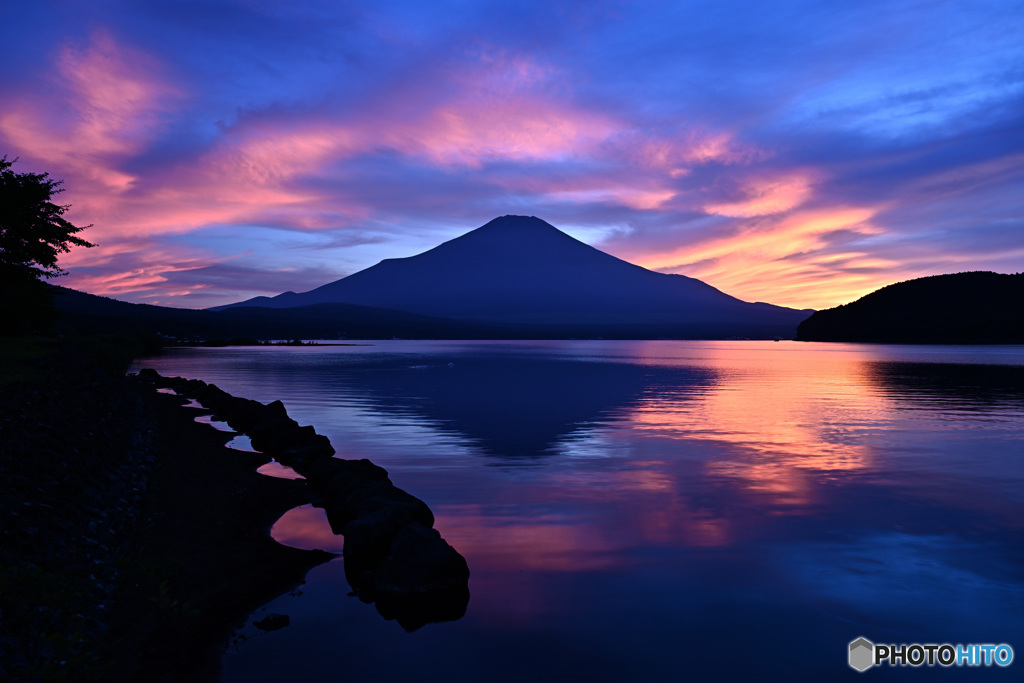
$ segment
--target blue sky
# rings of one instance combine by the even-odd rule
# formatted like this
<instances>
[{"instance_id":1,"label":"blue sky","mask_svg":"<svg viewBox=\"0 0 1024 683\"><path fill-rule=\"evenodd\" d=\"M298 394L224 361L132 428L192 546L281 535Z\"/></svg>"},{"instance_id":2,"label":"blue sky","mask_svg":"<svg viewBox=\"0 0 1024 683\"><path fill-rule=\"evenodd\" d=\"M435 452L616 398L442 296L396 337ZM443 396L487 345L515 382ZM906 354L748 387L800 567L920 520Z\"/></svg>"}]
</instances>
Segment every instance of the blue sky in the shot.
<instances>
[{"instance_id":1,"label":"blue sky","mask_svg":"<svg viewBox=\"0 0 1024 683\"><path fill-rule=\"evenodd\" d=\"M62 284L126 300L198 308L286 290L304 291L392 257L410 256L506 214L536 215L598 248L649 268L695 276L739 298L814 309L844 303L891 282L925 275L969 270L1024 271L1024 2L437 2L42 2L0 7L0 154L19 158L14 170L42 172L64 179L70 220L92 226L84 235L100 246L67 254Z\"/></svg>"}]
</instances>

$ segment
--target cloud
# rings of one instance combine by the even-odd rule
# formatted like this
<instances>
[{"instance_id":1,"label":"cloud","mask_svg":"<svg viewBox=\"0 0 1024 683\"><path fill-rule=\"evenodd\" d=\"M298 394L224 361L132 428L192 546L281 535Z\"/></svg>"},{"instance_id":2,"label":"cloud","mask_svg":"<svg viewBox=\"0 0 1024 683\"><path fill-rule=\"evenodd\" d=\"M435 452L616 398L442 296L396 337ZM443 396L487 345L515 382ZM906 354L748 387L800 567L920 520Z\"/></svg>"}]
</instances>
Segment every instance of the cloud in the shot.
<instances>
[{"instance_id":1,"label":"cloud","mask_svg":"<svg viewBox=\"0 0 1024 683\"><path fill-rule=\"evenodd\" d=\"M102 206L105 196L115 196L129 189L138 178L122 168L119 162L142 149L161 127L161 115L180 92L160 77L152 60L143 53L119 46L107 32L97 29L90 37L87 48L78 49L66 44L59 49L52 85L60 94L63 101L55 101L33 92L14 93L7 106L0 114L0 134L21 154L68 171L97 196L95 203Z\"/></svg>"},{"instance_id":2,"label":"cloud","mask_svg":"<svg viewBox=\"0 0 1024 683\"><path fill-rule=\"evenodd\" d=\"M785 216L755 219L739 225L739 229L729 234L710 237L677 252L639 260L640 265L665 272L679 272L705 281L739 298L802 307L821 307L846 301L850 291L858 290L878 272L892 267L893 263L870 257L864 250L850 250L858 242L882 232L872 224L875 209L860 207L838 207L831 209L794 212ZM833 252L837 242L846 249L840 253Z\"/></svg>"},{"instance_id":3,"label":"cloud","mask_svg":"<svg viewBox=\"0 0 1024 683\"><path fill-rule=\"evenodd\" d=\"M130 239L111 244L97 256L79 251L68 277L62 278L59 284L101 295L138 302L185 308L204 308L224 303L225 292L234 301L261 295L274 295L290 289L308 290L334 280L341 276L335 269L314 265L294 267L281 267L251 258L251 254L218 255L210 251L163 240Z\"/></svg>"},{"instance_id":4,"label":"cloud","mask_svg":"<svg viewBox=\"0 0 1024 683\"><path fill-rule=\"evenodd\" d=\"M115 2L50 12L26 3L10 9L11 39L0 45L0 58L12 67L0 74L0 153L21 157L20 167L64 178L72 222L93 225L87 237L101 246L71 253L61 264L74 270L69 282L125 298L196 297L218 304L261 287L257 270L282 274L263 281L299 291L320 274L352 272L387 257L414 254L508 212L536 215L640 264L699 277L734 295L803 307L839 304L891 281L948 269L1024 270L1024 255L1013 243L1024 227L1024 135L1018 121L1024 108L1024 75L1018 63L1024 32L1007 6L893 3L881 14L871 6L813 7L795 0L768 7L705 3L653 5L517 3L361 6L210 1L188 13L173 5ZM232 284L224 264L238 267Z\"/></svg>"},{"instance_id":5,"label":"cloud","mask_svg":"<svg viewBox=\"0 0 1024 683\"><path fill-rule=\"evenodd\" d=\"M747 182L742 189L743 200L731 202L708 204L701 208L708 213L737 218L749 218L786 212L803 204L812 196L812 181L810 174L790 172L783 176L759 178Z\"/></svg>"}]
</instances>

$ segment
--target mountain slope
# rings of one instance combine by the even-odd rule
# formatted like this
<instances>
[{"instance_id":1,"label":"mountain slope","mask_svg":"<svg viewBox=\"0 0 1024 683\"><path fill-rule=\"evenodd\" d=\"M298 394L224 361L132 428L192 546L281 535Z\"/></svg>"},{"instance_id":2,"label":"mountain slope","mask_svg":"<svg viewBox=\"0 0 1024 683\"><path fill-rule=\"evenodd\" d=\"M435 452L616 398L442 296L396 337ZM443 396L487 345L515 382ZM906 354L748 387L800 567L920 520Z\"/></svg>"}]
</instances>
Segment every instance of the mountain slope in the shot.
<instances>
[{"instance_id":1,"label":"mountain slope","mask_svg":"<svg viewBox=\"0 0 1024 683\"><path fill-rule=\"evenodd\" d=\"M233 305L284 308L330 302L339 302L408 311L424 315L495 324L546 325L684 326L700 337L702 329L715 330L750 336L792 335L797 323L811 313L769 305L745 303L693 278L652 272L588 246L535 217L507 216L495 219L484 226L416 256L385 261L350 276L302 294L287 293L271 298L262 297Z\"/></svg>"},{"instance_id":2,"label":"mountain slope","mask_svg":"<svg viewBox=\"0 0 1024 683\"><path fill-rule=\"evenodd\" d=\"M1011 275L991 272L966 272L926 277L889 285L848 304L817 312L799 325L797 339L803 341L832 341L910 343L1024 343L1024 273Z\"/></svg>"}]
</instances>

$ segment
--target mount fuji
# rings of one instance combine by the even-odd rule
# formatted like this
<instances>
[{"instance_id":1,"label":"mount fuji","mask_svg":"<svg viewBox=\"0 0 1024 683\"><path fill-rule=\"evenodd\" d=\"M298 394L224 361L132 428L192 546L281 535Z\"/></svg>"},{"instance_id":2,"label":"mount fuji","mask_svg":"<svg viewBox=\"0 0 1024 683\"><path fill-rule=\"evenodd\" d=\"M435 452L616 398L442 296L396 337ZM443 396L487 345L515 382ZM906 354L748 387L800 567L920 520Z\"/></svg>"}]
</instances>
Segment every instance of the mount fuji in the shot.
<instances>
[{"instance_id":1,"label":"mount fuji","mask_svg":"<svg viewBox=\"0 0 1024 683\"><path fill-rule=\"evenodd\" d=\"M605 330L612 336L698 338L794 336L797 325L814 311L745 302L691 277L650 271L584 244L537 217L503 216L423 253L405 258L387 259L371 267L304 293L287 292L274 297L259 297L214 309L245 307L294 308L325 304L354 304L476 324L498 325L507 329L527 327L543 332L595 334Z\"/></svg>"}]
</instances>

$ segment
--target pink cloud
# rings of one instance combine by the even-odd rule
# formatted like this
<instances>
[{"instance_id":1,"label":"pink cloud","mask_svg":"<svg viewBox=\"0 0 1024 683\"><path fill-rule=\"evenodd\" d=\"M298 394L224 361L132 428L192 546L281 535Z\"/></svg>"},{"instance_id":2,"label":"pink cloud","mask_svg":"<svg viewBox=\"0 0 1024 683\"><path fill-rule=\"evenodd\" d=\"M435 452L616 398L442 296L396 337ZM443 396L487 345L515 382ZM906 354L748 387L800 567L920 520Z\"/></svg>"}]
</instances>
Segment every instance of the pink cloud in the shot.
<instances>
[{"instance_id":1,"label":"pink cloud","mask_svg":"<svg viewBox=\"0 0 1024 683\"><path fill-rule=\"evenodd\" d=\"M57 74L54 78L57 98L47 98L42 92L14 93L0 115L0 134L21 154L69 171L79 183L88 183L90 191L116 194L130 188L137 178L117 168L118 161L139 151L156 133L161 126L160 115L181 93L159 74L159 67L143 53L120 46L105 31L94 31L87 48L79 50L65 44L56 58Z\"/></svg>"},{"instance_id":2,"label":"pink cloud","mask_svg":"<svg viewBox=\"0 0 1024 683\"><path fill-rule=\"evenodd\" d=\"M398 93L387 109L395 114L381 125L380 120L366 123L378 129L377 143L415 157L422 157L433 164L478 168L489 162L534 160L549 161L589 154L599 145L621 130L622 124L606 114L578 107L556 96L562 75L549 66L521 57L499 53L482 53L477 67L466 69L464 64L444 75L451 84L451 93L416 108L401 106L406 93Z\"/></svg>"},{"instance_id":3,"label":"pink cloud","mask_svg":"<svg viewBox=\"0 0 1024 683\"><path fill-rule=\"evenodd\" d=\"M549 197L561 201L586 204L593 203L606 203L617 204L638 210L653 210L661 207L677 195L672 189L663 189L653 185L648 187L623 185L617 186L605 183L595 183L592 188L579 190L556 190L547 193Z\"/></svg>"},{"instance_id":4,"label":"pink cloud","mask_svg":"<svg viewBox=\"0 0 1024 683\"><path fill-rule=\"evenodd\" d=\"M772 177L757 178L746 183L742 191L744 198L739 201L706 204L701 208L707 213L739 218L748 218L781 213L798 207L811 198L814 181L812 173L795 171Z\"/></svg>"},{"instance_id":5,"label":"pink cloud","mask_svg":"<svg viewBox=\"0 0 1024 683\"><path fill-rule=\"evenodd\" d=\"M182 97L179 89L168 83L159 64L144 54L117 44L108 33L95 31L86 49L62 48L56 60L65 112L58 122L39 114L54 109L54 101L26 93L0 115L0 132L21 151L59 170L74 192L71 219L95 225L91 237L101 242L107 238L185 232L213 224L271 221L314 230L366 218L377 208L359 198L310 190L302 179L330 175L332 166L379 149L391 149L418 163L455 171L501 161L554 161L577 158L616 164L638 164L655 169L657 177L613 180L598 176L587 178L580 187L553 190L552 199L574 203L596 200L646 210L658 208L676 196L668 181L689 171L678 166L716 161L735 163L751 156L726 133L690 132L671 140L647 140L641 133L604 114L580 108L557 97L560 76L551 68L520 57L482 55L480 67L450 74L455 89L420 107L402 107L406 92L386 92L381 115L371 118L267 118L226 128L212 148L195 159L135 175L122 170L159 132L162 118Z\"/></svg>"},{"instance_id":6,"label":"pink cloud","mask_svg":"<svg viewBox=\"0 0 1024 683\"><path fill-rule=\"evenodd\" d=\"M89 269L65 282L102 295L128 296L135 292L186 291L171 282L168 274L218 262L200 250L171 252L144 241L219 224L285 225L302 230L333 228L371 219L383 210L380 199L345 190L346 162L381 151L398 154L408 166L432 168L436 173L456 175L508 162L572 165L571 174L488 174L480 181L499 192L570 206L605 205L640 211L702 211L743 220L738 237L711 238L692 246L636 255L643 266L665 269L696 263L705 264L686 274L703 278L737 296L782 302L774 279L785 283L782 299L795 302L812 289L802 269L827 269L821 253L824 234L852 226L864 231L874 210L858 208L787 215L810 201L820 174L804 168L759 175L748 168L772 154L740 141L734 132L696 125L653 133L607 113L590 110L564 97L563 74L538 62L502 54L482 57L480 66L447 74L451 89L436 89L409 102L409 89L381 90L374 115L261 114L222 128L216 142L193 158L156 166L137 163L162 132L165 118L184 103L183 91L171 83L160 63L137 50L120 45L107 33L96 30L85 48L62 47L55 58L57 90L16 93L0 108L0 135L15 153L37 161L67 182L72 222L94 225L87 238L100 244L96 249L72 252L62 263ZM742 177L738 196L709 202L706 190L720 179ZM829 294L815 285L815 304L852 289L857 282L835 280ZM848 254L844 265L861 258L872 269L883 264L864 255Z\"/></svg>"},{"instance_id":7,"label":"pink cloud","mask_svg":"<svg viewBox=\"0 0 1024 683\"><path fill-rule=\"evenodd\" d=\"M588 151L614 131L614 125L600 116L547 106L542 103L521 100L489 103L459 103L437 110L426 120L416 126L396 131L387 138L398 148L408 153L424 155L436 163L479 167L489 161L555 160Z\"/></svg>"},{"instance_id":8,"label":"pink cloud","mask_svg":"<svg viewBox=\"0 0 1024 683\"><path fill-rule=\"evenodd\" d=\"M739 142L732 132L695 126L677 132L672 136L651 138L638 130L626 135L620 145L624 155L638 165L663 170L676 179L690 174L692 167L712 163L727 165L749 164L771 156L767 151Z\"/></svg>"},{"instance_id":9,"label":"pink cloud","mask_svg":"<svg viewBox=\"0 0 1024 683\"><path fill-rule=\"evenodd\" d=\"M168 273L199 268L226 260L230 257L212 259L200 249L182 246L171 246L144 238L138 239L112 240L101 246L88 250L76 249L69 253L65 259L69 274L60 280L58 284L100 295L118 298L132 293L150 290L160 290L169 282ZM189 295L202 287L193 287L176 295ZM176 296L168 291L162 291L161 296Z\"/></svg>"}]
</instances>

